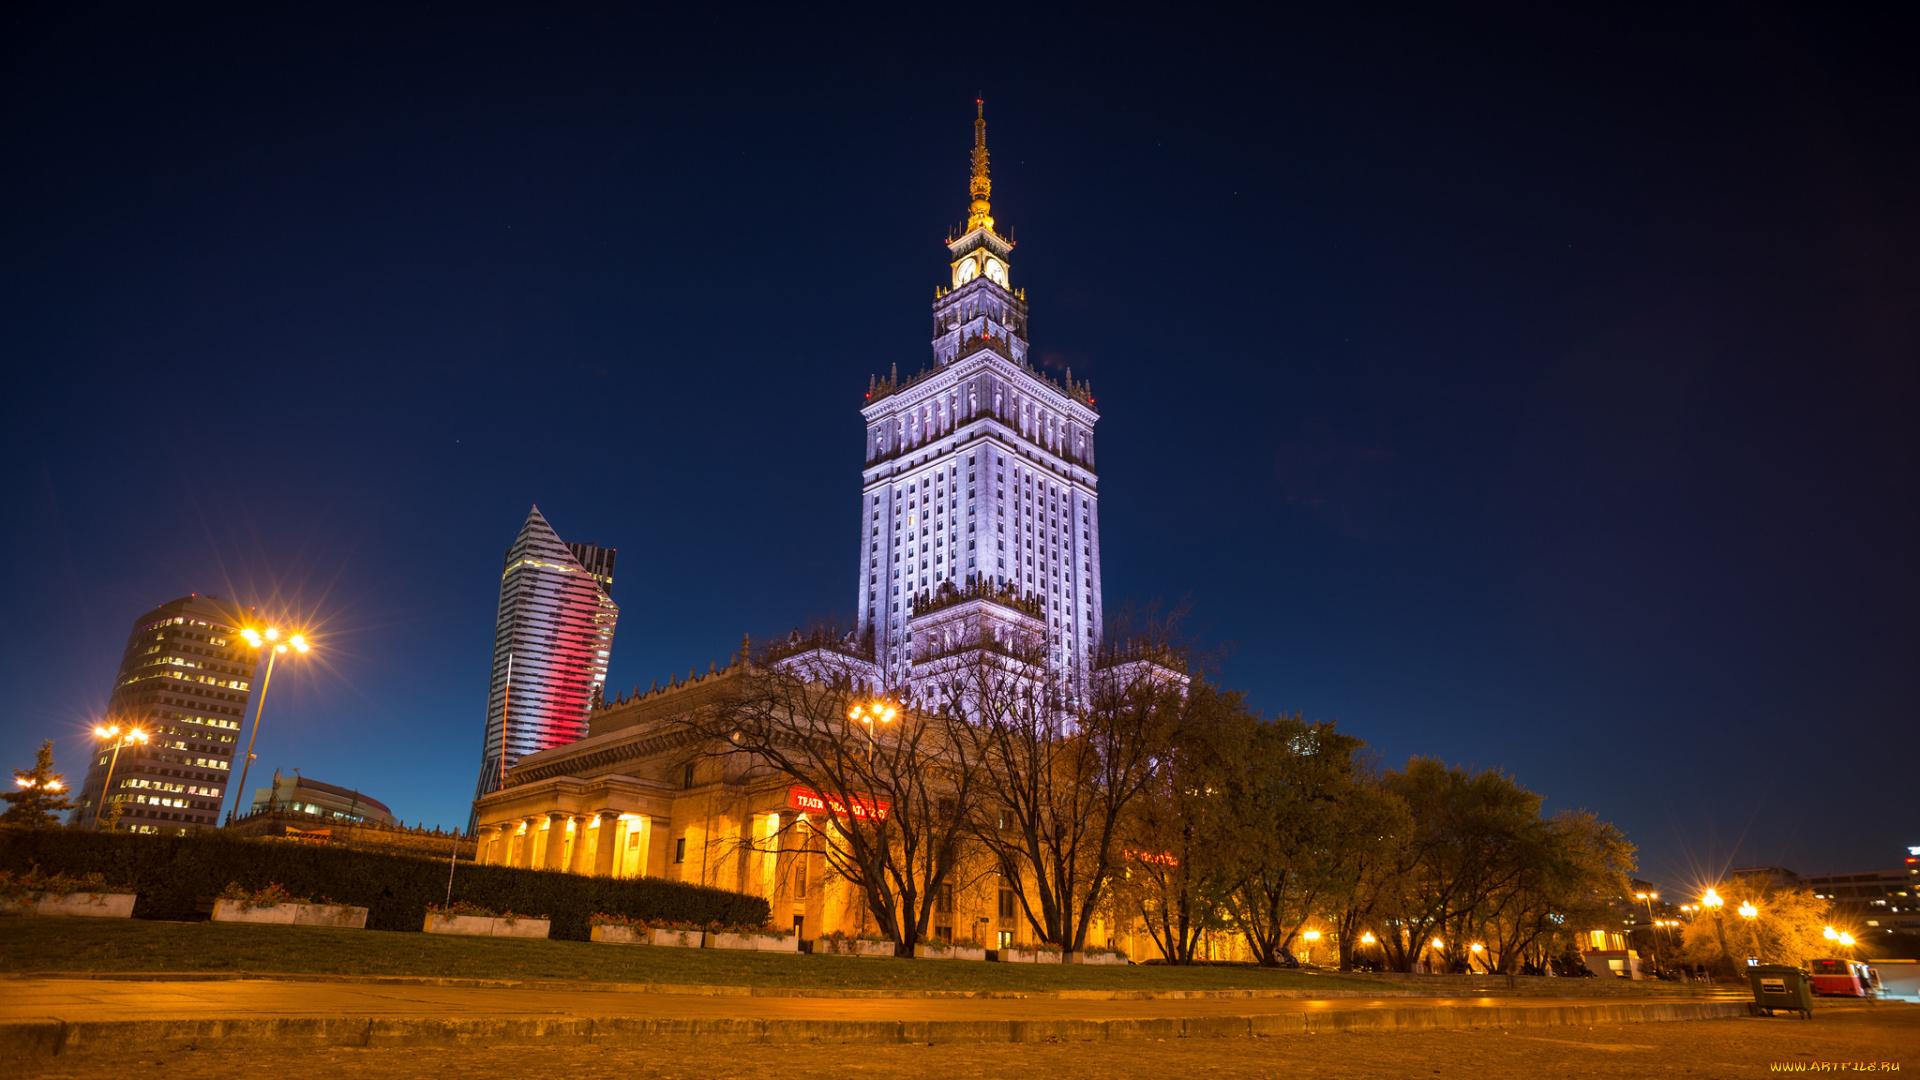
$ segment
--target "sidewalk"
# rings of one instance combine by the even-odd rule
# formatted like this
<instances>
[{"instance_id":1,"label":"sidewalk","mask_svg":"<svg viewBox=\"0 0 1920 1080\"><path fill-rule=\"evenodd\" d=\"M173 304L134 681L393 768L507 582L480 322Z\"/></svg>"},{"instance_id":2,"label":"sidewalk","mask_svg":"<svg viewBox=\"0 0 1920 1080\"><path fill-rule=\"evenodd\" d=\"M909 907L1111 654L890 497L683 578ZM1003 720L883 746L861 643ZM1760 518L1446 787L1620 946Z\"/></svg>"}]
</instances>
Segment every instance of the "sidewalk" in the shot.
<instances>
[{"instance_id":1,"label":"sidewalk","mask_svg":"<svg viewBox=\"0 0 1920 1080\"><path fill-rule=\"evenodd\" d=\"M170 980L25 978L0 981L0 1057L176 1049L456 1046L566 1042L623 1045L670 1041L891 1043L1000 1042L1142 1038L1273 1037L1332 1031L1584 1025L1724 1018L1749 1015L1746 1001L1685 997L1619 1000L1516 998L1164 998L1159 999L850 997L683 994L566 988L447 986L425 981Z\"/></svg>"}]
</instances>

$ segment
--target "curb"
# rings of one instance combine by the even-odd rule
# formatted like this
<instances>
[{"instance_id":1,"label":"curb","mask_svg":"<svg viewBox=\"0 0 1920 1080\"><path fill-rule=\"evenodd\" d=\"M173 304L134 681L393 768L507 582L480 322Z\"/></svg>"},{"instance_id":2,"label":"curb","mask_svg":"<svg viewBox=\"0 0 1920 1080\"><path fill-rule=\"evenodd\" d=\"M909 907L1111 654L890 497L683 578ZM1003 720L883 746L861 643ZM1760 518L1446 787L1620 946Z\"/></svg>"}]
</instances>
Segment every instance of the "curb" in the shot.
<instances>
[{"instance_id":1,"label":"curb","mask_svg":"<svg viewBox=\"0 0 1920 1080\"><path fill-rule=\"evenodd\" d=\"M36 979L130 982L195 982L260 981L647 994L713 997L810 998L865 1000L1028 1000L1109 1001L1297 999L1400 999L1433 1000L1476 999L1491 996L1593 1001L1589 995L1440 988L1359 990L1256 988L1204 990L910 990L740 986L706 984L634 983L552 980L520 980L388 975L351 975L263 972L75 972L0 973L0 981ZM1678 994L1701 1001L1748 1000L1747 989L1737 991ZM1654 1003L1623 1001L1626 1005ZM1668 990L1662 998L1678 996Z\"/></svg>"},{"instance_id":2,"label":"curb","mask_svg":"<svg viewBox=\"0 0 1920 1080\"><path fill-rule=\"evenodd\" d=\"M1722 1019L1752 1015L1747 1002L1660 1002L1541 1006L1432 1006L1232 1016L1098 1020L963 1020L665 1019L632 1017L385 1019L310 1018L89 1021L30 1020L0 1023L0 1057L36 1057L197 1049L308 1049L328 1047L389 1048L564 1043L614 1046L666 1042L897 1044L901 1043L1083 1041L1139 1039L1283 1037L1327 1032L1425 1030L1489 1027L1542 1027Z\"/></svg>"}]
</instances>

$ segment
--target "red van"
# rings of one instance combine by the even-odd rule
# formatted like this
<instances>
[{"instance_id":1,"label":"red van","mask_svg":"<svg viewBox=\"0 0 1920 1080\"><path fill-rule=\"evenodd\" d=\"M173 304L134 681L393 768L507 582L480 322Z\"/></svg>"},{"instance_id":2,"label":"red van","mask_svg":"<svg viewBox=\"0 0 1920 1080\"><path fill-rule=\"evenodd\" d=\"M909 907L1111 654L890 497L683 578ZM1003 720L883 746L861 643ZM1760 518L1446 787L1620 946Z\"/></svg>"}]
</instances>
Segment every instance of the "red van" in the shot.
<instances>
[{"instance_id":1,"label":"red van","mask_svg":"<svg viewBox=\"0 0 1920 1080\"><path fill-rule=\"evenodd\" d=\"M1811 962L1811 989L1817 995L1828 996L1873 997L1875 982L1867 964L1843 959L1816 959Z\"/></svg>"}]
</instances>

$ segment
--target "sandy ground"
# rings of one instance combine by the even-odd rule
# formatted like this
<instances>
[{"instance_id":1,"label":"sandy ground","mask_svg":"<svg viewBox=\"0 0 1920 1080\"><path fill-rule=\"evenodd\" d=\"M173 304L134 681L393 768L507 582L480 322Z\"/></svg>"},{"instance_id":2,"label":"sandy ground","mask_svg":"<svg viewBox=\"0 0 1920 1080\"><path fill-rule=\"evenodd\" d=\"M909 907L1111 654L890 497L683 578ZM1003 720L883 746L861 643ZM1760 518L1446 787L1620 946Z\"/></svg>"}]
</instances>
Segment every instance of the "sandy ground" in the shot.
<instances>
[{"instance_id":1,"label":"sandy ground","mask_svg":"<svg viewBox=\"0 0 1920 1080\"><path fill-rule=\"evenodd\" d=\"M753 1080L835 1080L846 1077L1045 1080L1085 1077L1336 1078L1476 1077L1485 1080L1544 1077L1758 1077L1777 1072L1774 1063L1894 1063L1920 1071L1920 1006L1889 1005L1822 1012L1812 1021L1771 1018L1505 1031L1497 1028L1411 1033L1344 1033L1280 1039L1229 1039L933 1046L745 1045L600 1049L576 1046L272 1052L185 1051L0 1062L0 1074L37 1080L160 1077L176 1080L255 1080L264 1074L348 1080L440 1080L484 1076L554 1076L571 1080L749 1078Z\"/></svg>"}]
</instances>

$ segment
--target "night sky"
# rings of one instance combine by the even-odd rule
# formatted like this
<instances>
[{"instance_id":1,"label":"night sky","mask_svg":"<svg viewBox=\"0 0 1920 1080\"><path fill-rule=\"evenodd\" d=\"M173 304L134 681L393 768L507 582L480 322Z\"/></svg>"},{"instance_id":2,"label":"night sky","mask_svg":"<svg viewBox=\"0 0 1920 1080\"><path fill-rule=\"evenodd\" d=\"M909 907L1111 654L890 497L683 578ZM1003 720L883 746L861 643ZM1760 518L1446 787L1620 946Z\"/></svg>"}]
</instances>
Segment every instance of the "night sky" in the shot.
<instances>
[{"instance_id":1,"label":"night sky","mask_svg":"<svg viewBox=\"0 0 1920 1080\"><path fill-rule=\"evenodd\" d=\"M235 598L313 627L320 651L273 680L252 787L278 767L370 793L409 821L463 825L478 764L502 552L535 502L564 538L618 547L615 689L726 661L744 632L764 637L855 603L862 396L871 374L925 365L947 231L964 218L974 97L985 97L997 217L1032 305L1033 356L1098 396L1105 604L1174 607L1261 711L1337 720L1393 765L1416 753L1510 772L1557 808L1586 806L1628 831L1648 876L1672 889L1730 865L1781 864L1806 874L1890 867L1920 838L1912 772L1920 750L1920 148L1912 36L1867 6L1357 10L1252 23L1190 9L928 6L866 22L809 8L485 14L465 5L164 10L15 6L0 29L0 353L6 368L2 764L25 765L46 736L75 780L134 617L190 591Z\"/></svg>"}]
</instances>

